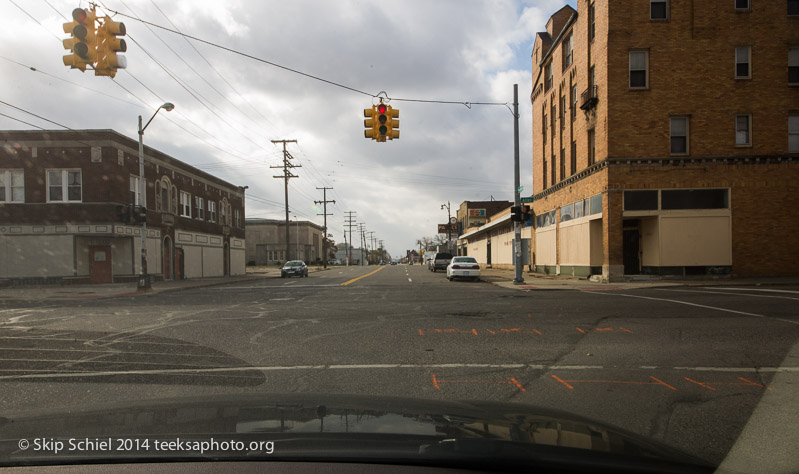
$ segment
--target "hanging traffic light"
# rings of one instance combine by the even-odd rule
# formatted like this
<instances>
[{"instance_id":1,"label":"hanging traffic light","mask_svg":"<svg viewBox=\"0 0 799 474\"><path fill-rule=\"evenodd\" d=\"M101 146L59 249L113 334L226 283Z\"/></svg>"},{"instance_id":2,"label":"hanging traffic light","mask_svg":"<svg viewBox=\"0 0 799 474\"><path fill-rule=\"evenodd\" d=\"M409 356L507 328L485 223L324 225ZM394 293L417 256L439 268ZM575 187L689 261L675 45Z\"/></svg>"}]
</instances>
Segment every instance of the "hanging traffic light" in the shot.
<instances>
[{"instance_id":1,"label":"hanging traffic light","mask_svg":"<svg viewBox=\"0 0 799 474\"><path fill-rule=\"evenodd\" d=\"M377 107L373 106L364 110L364 117L367 117L364 121L365 132L365 138L376 139L376 129L375 125L377 112L376 113L376 108Z\"/></svg>"},{"instance_id":2,"label":"hanging traffic light","mask_svg":"<svg viewBox=\"0 0 799 474\"><path fill-rule=\"evenodd\" d=\"M96 17L94 11L77 8L72 11L73 22L68 22L63 24L63 29L65 33L71 33L71 38L63 40L63 45L65 49L70 50L72 54L64 55L63 60L64 65L74 69L79 69L84 72L87 65L93 65L96 60L97 52L97 39L95 25Z\"/></svg>"},{"instance_id":3,"label":"hanging traffic light","mask_svg":"<svg viewBox=\"0 0 799 474\"><path fill-rule=\"evenodd\" d=\"M117 53L126 52L126 44L125 40L117 37L126 35L126 29L124 23L112 21L110 17L106 16L97 33L97 64L95 68L95 75L114 77L118 69L124 69L127 65L126 57Z\"/></svg>"},{"instance_id":4,"label":"hanging traffic light","mask_svg":"<svg viewBox=\"0 0 799 474\"><path fill-rule=\"evenodd\" d=\"M395 109L390 106L387 106L387 115L388 119L387 124L387 132L386 134L389 140L399 139L399 110Z\"/></svg>"},{"instance_id":5,"label":"hanging traffic light","mask_svg":"<svg viewBox=\"0 0 799 474\"><path fill-rule=\"evenodd\" d=\"M390 123L389 122L389 116L388 112L390 107L382 102L376 106L377 112L377 138L376 138L378 142L385 142L387 137Z\"/></svg>"}]
</instances>

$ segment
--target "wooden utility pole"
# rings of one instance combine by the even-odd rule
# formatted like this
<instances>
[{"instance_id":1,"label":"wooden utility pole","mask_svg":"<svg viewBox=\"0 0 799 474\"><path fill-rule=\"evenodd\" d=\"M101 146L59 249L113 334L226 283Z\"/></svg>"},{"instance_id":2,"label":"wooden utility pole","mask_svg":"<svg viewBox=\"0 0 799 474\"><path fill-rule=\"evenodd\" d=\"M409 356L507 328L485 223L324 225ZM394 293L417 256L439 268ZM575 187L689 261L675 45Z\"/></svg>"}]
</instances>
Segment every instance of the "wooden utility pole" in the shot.
<instances>
[{"instance_id":1,"label":"wooden utility pole","mask_svg":"<svg viewBox=\"0 0 799 474\"><path fill-rule=\"evenodd\" d=\"M294 165L289 161L293 158L286 148L287 143L297 143L297 140L270 140L274 143L282 143L283 147L284 161L282 166L270 166L270 168L282 168L284 174L281 176L273 176L273 178L279 178L284 179L285 185L285 230L286 250L285 255L287 260L289 260L290 250L290 227L288 196L288 187L289 179L299 177L291 173L290 169L293 168L301 167L301 165Z\"/></svg>"},{"instance_id":2,"label":"wooden utility pole","mask_svg":"<svg viewBox=\"0 0 799 474\"><path fill-rule=\"evenodd\" d=\"M326 190L330 189L332 190L334 188L324 187L315 189L319 190L319 189L323 190L323 201L313 201L317 204L323 204L324 208L323 213L324 219L323 252L323 268L327 269L327 261L328 257L327 252L327 240L328 236L327 223L327 216L332 214L327 214L326 207L328 202L335 204L335 200L328 201L326 198Z\"/></svg>"},{"instance_id":3,"label":"wooden utility pole","mask_svg":"<svg viewBox=\"0 0 799 474\"><path fill-rule=\"evenodd\" d=\"M351 250L352 246L352 228L355 224L355 220L353 218L353 214L357 213L354 211L347 211L346 214L348 214L345 224L349 229L349 243L347 244L348 254L348 258L347 265L349 266L352 260L352 254ZM346 239L346 231L345 233L345 241Z\"/></svg>"}]
</instances>

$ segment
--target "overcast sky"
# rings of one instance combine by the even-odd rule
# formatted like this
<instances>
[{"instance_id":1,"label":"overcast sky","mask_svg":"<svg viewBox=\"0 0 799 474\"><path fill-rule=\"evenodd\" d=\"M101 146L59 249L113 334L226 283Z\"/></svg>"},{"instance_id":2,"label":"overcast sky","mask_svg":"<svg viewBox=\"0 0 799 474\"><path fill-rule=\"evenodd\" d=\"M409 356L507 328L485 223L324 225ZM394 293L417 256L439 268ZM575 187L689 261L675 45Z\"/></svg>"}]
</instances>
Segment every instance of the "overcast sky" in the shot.
<instances>
[{"instance_id":1,"label":"overcast sky","mask_svg":"<svg viewBox=\"0 0 799 474\"><path fill-rule=\"evenodd\" d=\"M328 224L336 242L343 242L345 212L350 211L395 255L403 255L422 236L432 236L448 216L442 205L450 202L453 216L463 200L513 200L513 116L508 107L395 101L390 104L400 110L401 139L379 143L364 138L363 111L381 90L394 99L513 103L513 83L519 83L521 180L526 197L532 190L531 89L531 54L535 33L544 30L547 18L570 0L510 1L370 1L364 0L308 1L100 0L97 11L100 16L116 11L202 39L245 54L363 92L368 95L316 80L117 15L127 26L128 68L113 79L63 67L62 25L76 6L87 7L85 0L0 0L0 13L6 25L0 32L0 100L72 129L112 129L135 140L138 114L146 121L160 104L171 101L176 107L170 114L162 111L145 132L145 144L247 189L246 217L284 219L283 180L272 178L283 171L268 167L282 164L282 148L270 140L295 139L298 143L288 145L299 177L290 181L289 200L291 216L322 224L319 187L331 187ZM63 128L0 103L0 112L48 130ZM1 129L32 129L27 125L0 115Z\"/></svg>"}]
</instances>

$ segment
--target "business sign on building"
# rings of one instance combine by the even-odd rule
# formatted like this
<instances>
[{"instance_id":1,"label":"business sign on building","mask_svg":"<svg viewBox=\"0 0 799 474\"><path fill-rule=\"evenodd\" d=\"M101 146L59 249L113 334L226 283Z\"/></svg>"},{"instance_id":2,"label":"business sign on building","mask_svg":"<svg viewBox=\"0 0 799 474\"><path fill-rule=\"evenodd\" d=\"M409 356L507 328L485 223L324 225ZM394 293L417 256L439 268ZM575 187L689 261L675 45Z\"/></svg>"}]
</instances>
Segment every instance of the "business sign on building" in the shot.
<instances>
[{"instance_id":1,"label":"business sign on building","mask_svg":"<svg viewBox=\"0 0 799 474\"><path fill-rule=\"evenodd\" d=\"M485 217L486 215L486 209L469 209L469 217Z\"/></svg>"},{"instance_id":2,"label":"business sign on building","mask_svg":"<svg viewBox=\"0 0 799 474\"><path fill-rule=\"evenodd\" d=\"M457 221L456 223L450 224L438 224L438 233L443 234L450 233L448 232L453 232L457 233L458 231L458 226Z\"/></svg>"}]
</instances>

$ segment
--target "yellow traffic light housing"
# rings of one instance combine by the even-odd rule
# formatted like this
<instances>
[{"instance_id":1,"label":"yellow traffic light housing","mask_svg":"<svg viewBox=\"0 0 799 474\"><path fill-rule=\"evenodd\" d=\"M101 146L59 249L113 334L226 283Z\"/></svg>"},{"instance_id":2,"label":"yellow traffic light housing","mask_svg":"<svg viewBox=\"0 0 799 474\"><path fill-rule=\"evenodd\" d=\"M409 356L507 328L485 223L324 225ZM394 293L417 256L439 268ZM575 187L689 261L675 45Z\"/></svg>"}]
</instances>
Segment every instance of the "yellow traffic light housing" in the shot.
<instances>
[{"instance_id":1,"label":"yellow traffic light housing","mask_svg":"<svg viewBox=\"0 0 799 474\"><path fill-rule=\"evenodd\" d=\"M71 34L71 38L63 40L63 45L65 49L70 50L72 54L63 55L63 61L64 65L85 71L87 65L93 65L96 60L97 54L97 38L95 25L96 17L94 11L77 8L72 11L73 22L68 22L63 24L63 29L65 33Z\"/></svg>"},{"instance_id":2,"label":"yellow traffic light housing","mask_svg":"<svg viewBox=\"0 0 799 474\"><path fill-rule=\"evenodd\" d=\"M376 109L374 105L370 108L364 109L364 117L367 117L364 121L364 125L365 129L364 134L365 134L365 138L376 139L377 133L375 125L376 121Z\"/></svg>"},{"instance_id":3,"label":"yellow traffic light housing","mask_svg":"<svg viewBox=\"0 0 799 474\"><path fill-rule=\"evenodd\" d=\"M113 21L110 17L106 16L98 29L97 40L97 64L95 68L95 75L114 77L118 69L124 69L127 65L126 57L117 53L126 52L127 49L125 40L117 37L126 35L126 29L124 23Z\"/></svg>"},{"instance_id":4,"label":"yellow traffic light housing","mask_svg":"<svg viewBox=\"0 0 799 474\"><path fill-rule=\"evenodd\" d=\"M387 131L386 135L389 140L399 139L399 110L395 109L390 106L387 106L388 109L387 112L388 119L387 124Z\"/></svg>"}]
</instances>

